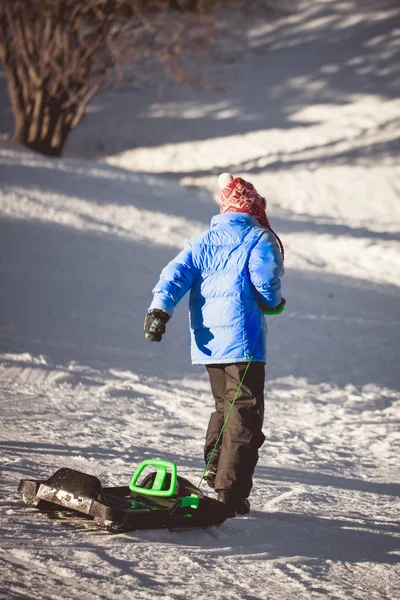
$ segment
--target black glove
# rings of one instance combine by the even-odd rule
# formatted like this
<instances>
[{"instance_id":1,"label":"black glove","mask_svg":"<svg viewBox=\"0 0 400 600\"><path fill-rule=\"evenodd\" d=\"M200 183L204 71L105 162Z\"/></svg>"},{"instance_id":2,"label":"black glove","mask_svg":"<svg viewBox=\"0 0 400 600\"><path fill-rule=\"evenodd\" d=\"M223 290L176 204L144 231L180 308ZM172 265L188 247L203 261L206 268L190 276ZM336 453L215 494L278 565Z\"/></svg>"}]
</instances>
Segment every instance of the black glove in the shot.
<instances>
[{"instance_id":1,"label":"black glove","mask_svg":"<svg viewBox=\"0 0 400 600\"><path fill-rule=\"evenodd\" d=\"M274 307L270 307L265 305L262 306L262 310L264 315L278 315L282 313L286 304L286 301L283 297L282 300L278 305Z\"/></svg>"},{"instance_id":2,"label":"black glove","mask_svg":"<svg viewBox=\"0 0 400 600\"><path fill-rule=\"evenodd\" d=\"M166 323L170 320L170 316L164 311L160 309L152 309L146 316L144 326L144 332L146 339L152 342L161 342L162 336L166 330Z\"/></svg>"}]
</instances>

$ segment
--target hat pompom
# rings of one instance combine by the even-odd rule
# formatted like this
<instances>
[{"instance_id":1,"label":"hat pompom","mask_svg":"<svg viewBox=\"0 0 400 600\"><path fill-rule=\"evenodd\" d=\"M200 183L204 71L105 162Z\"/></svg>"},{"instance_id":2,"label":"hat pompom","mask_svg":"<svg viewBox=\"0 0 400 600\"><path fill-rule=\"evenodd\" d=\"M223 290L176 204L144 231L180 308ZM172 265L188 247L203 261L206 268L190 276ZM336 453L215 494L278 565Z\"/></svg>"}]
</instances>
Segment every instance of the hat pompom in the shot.
<instances>
[{"instance_id":1,"label":"hat pompom","mask_svg":"<svg viewBox=\"0 0 400 600\"><path fill-rule=\"evenodd\" d=\"M222 173L218 178L218 184L220 189L222 189L228 185L234 178L232 174L230 173L224 172L226 173Z\"/></svg>"}]
</instances>

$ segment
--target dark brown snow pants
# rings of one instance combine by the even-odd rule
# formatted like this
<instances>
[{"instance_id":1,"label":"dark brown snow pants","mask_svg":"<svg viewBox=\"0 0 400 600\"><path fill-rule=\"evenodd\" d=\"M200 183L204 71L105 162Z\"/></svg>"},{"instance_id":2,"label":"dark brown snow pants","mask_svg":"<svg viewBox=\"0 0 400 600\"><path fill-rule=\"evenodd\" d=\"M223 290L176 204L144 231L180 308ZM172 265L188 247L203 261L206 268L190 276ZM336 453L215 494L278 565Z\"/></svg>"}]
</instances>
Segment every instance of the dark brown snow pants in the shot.
<instances>
[{"instance_id":1,"label":"dark brown snow pants","mask_svg":"<svg viewBox=\"0 0 400 600\"><path fill-rule=\"evenodd\" d=\"M265 439L262 429L264 413L264 393L265 365L260 362L254 362L250 365L222 435L222 440L219 446L219 458L215 486L215 490L233 489L244 497L248 496L252 487L252 476L258 460L258 450L262 445ZM211 364L206 367L209 375L216 410L211 415L207 431L204 453L206 460L215 445L232 401L233 401L248 363Z\"/></svg>"}]
</instances>

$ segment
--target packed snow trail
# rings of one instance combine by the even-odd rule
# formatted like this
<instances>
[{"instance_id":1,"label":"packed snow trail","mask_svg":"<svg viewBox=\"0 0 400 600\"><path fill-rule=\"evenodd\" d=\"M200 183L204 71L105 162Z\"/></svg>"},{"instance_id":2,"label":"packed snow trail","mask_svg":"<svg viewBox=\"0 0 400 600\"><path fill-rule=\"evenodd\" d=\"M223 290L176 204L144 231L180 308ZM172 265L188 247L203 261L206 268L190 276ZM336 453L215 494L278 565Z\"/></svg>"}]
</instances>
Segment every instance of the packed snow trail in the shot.
<instances>
[{"instance_id":1,"label":"packed snow trail","mask_svg":"<svg viewBox=\"0 0 400 600\"><path fill-rule=\"evenodd\" d=\"M344 390L326 384L314 387L293 379L270 382L267 389L268 405L265 431L268 441L257 470L257 482L253 498L253 511L248 518L231 520L216 529L175 534L161 531L136 532L108 537L90 523L69 525L66 521L54 521L32 509L26 509L15 489L20 477L44 476L64 465L98 475L106 484L127 484L136 465L143 459L158 456L177 462L183 475L196 482L201 470L201 441L211 403L205 378L164 382L114 370L97 370L70 365L67 370L24 355L5 357L1 374L3 408L7 416L1 442L4 473L2 487L2 551L3 575L9 597L59 597L61 588L69 598L118 598L134 592L138 598L193 597L206 598L211 585L216 597L239 598L318 597L361 598L372 597L395 598L400 529L394 512L400 485L390 482L397 459L394 447L397 429L396 394L387 390L383 399L376 389Z\"/></svg>"},{"instance_id":2,"label":"packed snow trail","mask_svg":"<svg viewBox=\"0 0 400 600\"><path fill-rule=\"evenodd\" d=\"M284 286L291 307L283 316L269 319L271 356L266 394L265 444L258 467L250 517L228 521L218 529L174 534L158 530L111 537L96 531L93 525L55 521L24 506L16 490L20 478L45 478L62 465L98 475L106 485L127 484L136 466L145 458L160 457L177 462L182 475L197 483L202 471L202 444L212 400L204 371L189 366L186 307L179 308L161 345L149 345L143 337L142 325L150 290L163 263L177 248L140 238L141 221L134 222L128 233L116 226L112 204L99 220L98 199L107 181L109 195L130 213L131 176L151 206L150 178L127 174L125 196L113 168L86 164L84 168L69 160L54 162L59 177L44 182L49 169L36 157L34 167L26 165L26 155L8 153L2 158L3 204L9 212L0 224L2 286L0 337L2 356L0 387L2 395L2 575L7 598L56 598L62 593L71 598L120 598L134 593L138 598L207 598L211 585L216 598L325 598L393 598L398 583L399 537L396 500L400 490L397 475L399 398L397 384L398 296L395 287L290 268ZM204 226L215 205L200 196L193 228ZM25 190L25 201L10 203L16 183ZM177 196L176 186L163 182L169 197ZM77 196L87 209L84 218L75 201ZM162 214L165 229L174 215Z\"/></svg>"},{"instance_id":3,"label":"packed snow trail","mask_svg":"<svg viewBox=\"0 0 400 600\"><path fill-rule=\"evenodd\" d=\"M209 598L270 600L315 599L396 600L400 590L399 449L400 394L399 221L400 174L396 163L398 116L398 7L392 2L349 2L306 2L289 20L272 22L253 31L253 50L235 62L227 79L231 92L180 90L171 85L164 100L155 102L126 88L95 100L85 122L71 136L67 150L70 158L50 160L5 144L0 148L0 391L1 395L0 456L1 597L86 600ZM287 252L287 271L283 283L288 306L283 316L268 319L270 360L267 367L265 435L248 517L229 520L218 528L188 532L148 531L112 536L96 530L91 522L55 520L25 507L16 491L20 478L46 478L62 465L98 475L104 484L125 485L142 459L160 457L177 463L181 474L197 484L203 470L202 445L212 401L205 370L190 367L186 300L177 309L161 344L149 344L143 337L143 321L159 271L195 232L205 230L215 212L216 174L229 169L248 178L267 195L271 224L283 238ZM100 135L107 164L97 161Z\"/></svg>"}]
</instances>

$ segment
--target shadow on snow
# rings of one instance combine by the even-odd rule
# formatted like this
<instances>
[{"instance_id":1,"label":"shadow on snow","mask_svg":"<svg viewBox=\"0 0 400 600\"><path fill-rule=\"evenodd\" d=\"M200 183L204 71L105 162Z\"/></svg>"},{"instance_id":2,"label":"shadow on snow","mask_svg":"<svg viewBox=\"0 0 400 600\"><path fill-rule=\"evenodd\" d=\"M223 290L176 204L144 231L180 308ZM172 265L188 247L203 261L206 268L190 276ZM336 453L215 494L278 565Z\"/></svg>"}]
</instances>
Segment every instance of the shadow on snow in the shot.
<instances>
[{"instance_id":1,"label":"shadow on snow","mask_svg":"<svg viewBox=\"0 0 400 600\"><path fill-rule=\"evenodd\" d=\"M27 353L44 356L49 365L68 366L72 361L94 368L113 368L128 369L136 373L170 379L192 373L189 356L189 333L187 319L187 297L178 307L162 344L149 344L143 337L143 319L151 298L151 292L162 268L177 252L174 248L125 241L112 236L77 230L38 221L2 220L0 224L0 242L2 293L0 300L0 351L7 353ZM287 313L277 319L270 321L268 378L291 376L306 379L311 383L325 382L343 386L349 383L358 386L370 383L397 388L399 308L395 288L391 286L375 285L343 277L303 271L291 271L284 281L284 293L288 301Z\"/></svg>"}]
</instances>

